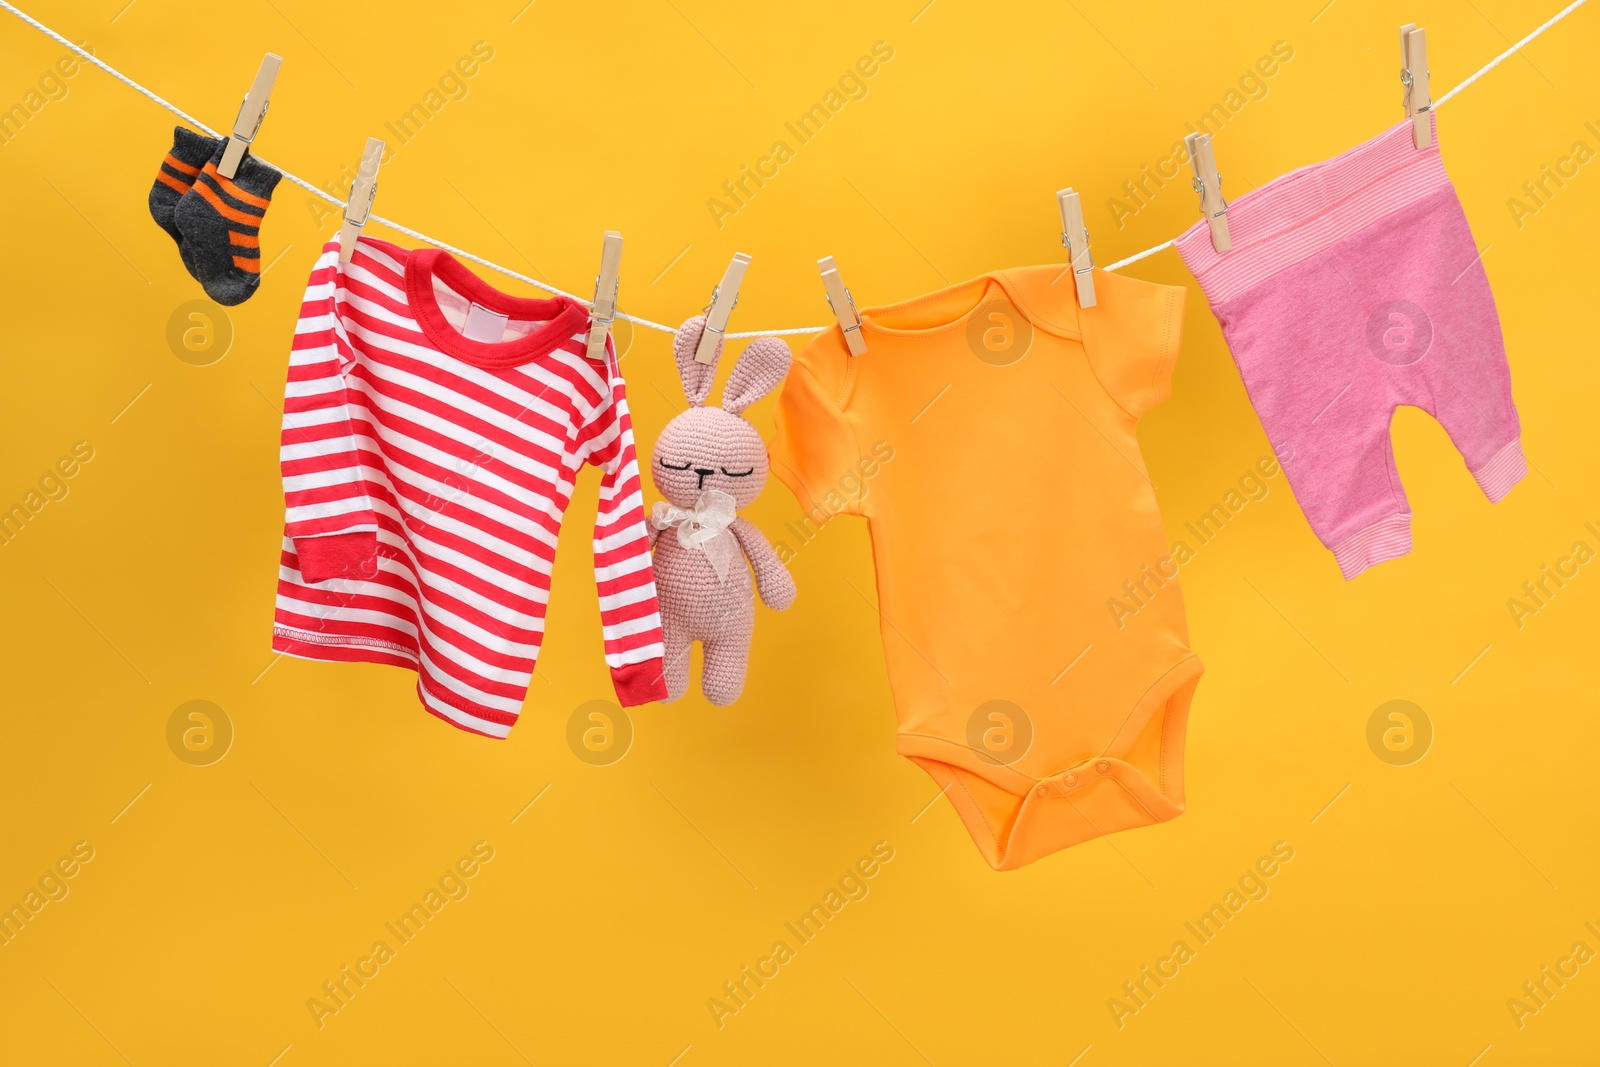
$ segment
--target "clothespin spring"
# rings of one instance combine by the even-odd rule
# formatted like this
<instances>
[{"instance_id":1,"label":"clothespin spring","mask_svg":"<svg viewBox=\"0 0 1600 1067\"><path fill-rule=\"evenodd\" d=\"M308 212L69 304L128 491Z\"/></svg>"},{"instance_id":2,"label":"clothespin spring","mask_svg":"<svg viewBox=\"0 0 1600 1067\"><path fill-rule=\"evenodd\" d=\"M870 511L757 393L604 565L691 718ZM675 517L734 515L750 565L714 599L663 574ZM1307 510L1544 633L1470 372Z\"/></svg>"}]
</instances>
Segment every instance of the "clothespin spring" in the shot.
<instances>
[{"instance_id":1,"label":"clothespin spring","mask_svg":"<svg viewBox=\"0 0 1600 1067\"><path fill-rule=\"evenodd\" d=\"M1408 67L1404 67L1401 73L1401 79L1403 88L1402 95L1402 108L1407 107L1410 103L1412 88L1415 79L1412 70ZM1422 113L1430 111L1432 107L1431 98L1429 101L1419 104L1415 108L1416 113Z\"/></svg>"},{"instance_id":2,"label":"clothespin spring","mask_svg":"<svg viewBox=\"0 0 1600 1067\"><path fill-rule=\"evenodd\" d=\"M1205 183L1200 177L1196 176L1192 178L1192 189L1201 197L1201 215L1206 216L1206 210L1204 204L1204 199L1206 187ZM1222 202L1222 207L1212 217L1218 217L1225 216L1228 210L1228 203L1221 193L1222 176L1218 170L1217 175L1217 193Z\"/></svg>"},{"instance_id":3,"label":"clothespin spring","mask_svg":"<svg viewBox=\"0 0 1600 1067\"><path fill-rule=\"evenodd\" d=\"M378 183L375 178L370 186L364 203L359 210L359 217L352 217L350 205L346 206L344 213L344 222L351 223L363 228L370 216L371 209L375 202L375 196Z\"/></svg>"},{"instance_id":4,"label":"clothespin spring","mask_svg":"<svg viewBox=\"0 0 1600 1067\"><path fill-rule=\"evenodd\" d=\"M721 337L726 330L716 328L711 325L710 314L720 295L721 288L720 284L714 287L710 300L703 310L703 314L708 317L703 331ZM729 307L729 316L736 309L740 298L740 293L735 293L732 303Z\"/></svg>"},{"instance_id":5,"label":"clothespin spring","mask_svg":"<svg viewBox=\"0 0 1600 1067\"><path fill-rule=\"evenodd\" d=\"M844 288L844 293L849 309L849 321L845 320L834 303L831 295L824 294L830 308L840 320L843 331L847 334L860 331L862 326L862 320L851 292L848 288Z\"/></svg>"},{"instance_id":6,"label":"clothespin spring","mask_svg":"<svg viewBox=\"0 0 1600 1067\"><path fill-rule=\"evenodd\" d=\"M601 276L597 275L591 309L597 309L602 307L601 297L602 293L601 287L602 281ZM595 322L604 325L608 330L615 320L615 311L610 314L596 314L592 316ZM617 305L620 292L620 279L613 286L610 305L614 310Z\"/></svg>"},{"instance_id":7,"label":"clothespin spring","mask_svg":"<svg viewBox=\"0 0 1600 1067\"><path fill-rule=\"evenodd\" d=\"M263 103L260 111L257 115L252 128L248 136L236 131L230 135L236 140L247 146L251 145L260 131L271 102L270 98ZM241 103L235 122L235 128L242 121L246 112L250 105L250 94L247 93Z\"/></svg>"},{"instance_id":8,"label":"clothespin spring","mask_svg":"<svg viewBox=\"0 0 1600 1067\"><path fill-rule=\"evenodd\" d=\"M609 304L610 310L609 314L601 312L602 305L601 276L597 275L593 299L591 303L591 315L592 323L600 328L605 334L609 334L615 321L620 290L620 278L615 281Z\"/></svg>"},{"instance_id":9,"label":"clothespin spring","mask_svg":"<svg viewBox=\"0 0 1600 1067\"><path fill-rule=\"evenodd\" d=\"M1075 273L1084 273L1092 271L1094 265L1090 232L1086 226L1084 230L1087 260L1086 266L1082 268L1074 268ZM1069 232L1063 231L1061 235L1061 242L1068 254L1069 263L1075 262L1076 256Z\"/></svg>"}]
</instances>

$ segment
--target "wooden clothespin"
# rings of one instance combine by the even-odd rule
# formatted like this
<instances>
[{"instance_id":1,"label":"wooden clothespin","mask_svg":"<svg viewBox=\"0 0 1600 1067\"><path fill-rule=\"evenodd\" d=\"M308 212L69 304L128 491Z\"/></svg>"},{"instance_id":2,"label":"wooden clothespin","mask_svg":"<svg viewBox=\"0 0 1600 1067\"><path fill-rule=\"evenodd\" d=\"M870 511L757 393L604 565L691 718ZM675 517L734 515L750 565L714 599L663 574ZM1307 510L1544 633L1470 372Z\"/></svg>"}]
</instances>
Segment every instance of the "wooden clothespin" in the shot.
<instances>
[{"instance_id":1,"label":"wooden clothespin","mask_svg":"<svg viewBox=\"0 0 1600 1067\"><path fill-rule=\"evenodd\" d=\"M852 295L843 283L832 256L828 256L817 260L828 302L842 331L850 356L861 356L867 352L867 346L861 332L862 321Z\"/></svg>"},{"instance_id":2,"label":"wooden clothespin","mask_svg":"<svg viewBox=\"0 0 1600 1067\"><path fill-rule=\"evenodd\" d=\"M606 360L606 340L617 313L620 261L624 238L616 231L605 231L600 270L597 278L592 304L591 323L587 339L587 358L598 361Z\"/></svg>"},{"instance_id":3,"label":"wooden clothespin","mask_svg":"<svg viewBox=\"0 0 1600 1067\"><path fill-rule=\"evenodd\" d=\"M258 133L270 101L270 97L282 60L278 55L269 52L264 57L253 82L243 100L231 134L217 169L219 174L230 179L234 178L240 162Z\"/></svg>"},{"instance_id":4,"label":"wooden clothespin","mask_svg":"<svg viewBox=\"0 0 1600 1067\"><path fill-rule=\"evenodd\" d=\"M1414 144L1418 149L1428 147L1432 142L1431 112L1432 102L1430 93L1425 30L1412 24L1406 24L1400 28L1402 67L1403 100L1407 116L1413 119Z\"/></svg>"},{"instance_id":5,"label":"wooden clothespin","mask_svg":"<svg viewBox=\"0 0 1600 1067\"><path fill-rule=\"evenodd\" d=\"M738 291L751 259L749 255L742 253L735 253L718 286L714 289L711 302L706 311L706 323L697 347L695 358L698 363L707 364L714 363L717 343L725 332L729 319L738 299Z\"/></svg>"},{"instance_id":6,"label":"wooden clothespin","mask_svg":"<svg viewBox=\"0 0 1600 1067\"><path fill-rule=\"evenodd\" d=\"M352 185L344 212L344 219L339 236L341 263L349 263L354 255L357 241L369 217L375 197L377 172L387 144L381 139L369 138Z\"/></svg>"},{"instance_id":7,"label":"wooden clothespin","mask_svg":"<svg viewBox=\"0 0 1600 1067\"><path fill-rule=\"evenodd\" d=\"M1226 218L1227 204L1221 193L1221 178L1216 165L1209 134L1191 133L1184 138L1193 171L1193 187L1200 196L1202 213L1208 221L1214 249L1221 254L1230 251L1231 239Z\"/></svg>"},{"instance_id":8,"label":"wooden clothespin","mask_svg":"<svg viewBox=\"0 0 1600 1067\"><path fill-rule=\"evenodd\" d=\"M1085 226L1079 195L1069 187L1057 192L1062 228L1062 243L1068 252L1070 266L1074 274L1079 308L1089 308L1095 306L1096 300L1093 278L1093 259L1089 244L1089 236Z\"/></svg>"}]
</instances>

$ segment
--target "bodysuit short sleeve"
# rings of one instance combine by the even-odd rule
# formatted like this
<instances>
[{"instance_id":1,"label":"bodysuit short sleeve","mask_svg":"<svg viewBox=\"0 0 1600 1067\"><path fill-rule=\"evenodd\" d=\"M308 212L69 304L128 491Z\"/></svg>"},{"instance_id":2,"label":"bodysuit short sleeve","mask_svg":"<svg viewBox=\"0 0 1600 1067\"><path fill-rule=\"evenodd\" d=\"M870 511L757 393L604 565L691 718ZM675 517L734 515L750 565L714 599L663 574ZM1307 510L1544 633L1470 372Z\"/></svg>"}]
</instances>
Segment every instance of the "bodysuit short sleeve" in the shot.
<instances>
[{"instance_id":1,"label":"bodysuit short sleeve","mask_svg":"<svg viewBox=\"0 0 1600 1067\"><path fill-rule=\"evenodd\" d=\"M1097 294L1097 305L1079 313L1084 347L1095 375L1117 404L1135 419L1169 395L1174 363L1180 346L1186 289L1096 271L1094 277Z\"/></svg>"},{"instance_id":2,"label":"bodysuit short sleeve","mask_svg":"<svg viewBox=\"0 0 1600 1067\"><path fill-rule=\"evenodd\" d=\"M860 454L853 430L841 406L848 357L831 334L824 334L797 355L785 380L776 411L776 431L769 447L770 467L798 499L805 512L821 522L840 509L826 505L825 500L837 497L838 483L856 468Z\"/></svg>"}]
</instances>

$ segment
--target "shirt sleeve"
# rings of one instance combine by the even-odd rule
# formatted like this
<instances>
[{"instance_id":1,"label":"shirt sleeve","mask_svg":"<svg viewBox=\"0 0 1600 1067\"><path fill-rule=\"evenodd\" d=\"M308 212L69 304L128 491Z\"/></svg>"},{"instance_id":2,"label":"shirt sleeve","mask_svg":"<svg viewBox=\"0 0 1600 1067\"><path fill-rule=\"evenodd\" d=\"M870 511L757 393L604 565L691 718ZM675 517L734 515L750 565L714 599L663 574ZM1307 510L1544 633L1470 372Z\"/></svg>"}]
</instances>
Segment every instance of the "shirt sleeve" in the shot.
<instances>
[{"instance_id":1,"label":"shirt sleeve","mask_svg":"<svg viewBox=\"0 0 1600 1067\"><path fill-rule=\"evenodd\" d=\"M663 669L664 645L650 546L645 521L641 481L624 383L608 336L606 370L612 392L580 430L578 456L602 471L593 549L606 661L620 705L627 707L666 699L667 692Z\"/></svg>"},{"instance_id":2,"label":"shirt sleeve","mask_svg":"<svg viewBox=\"0 0 1600 1067\"><path fill-rule=\"evenodd\" d=\"M1096 305L1079 313L1084 347L1093 372L1114 401L1135 419L1170 395L1173 368L1181 340L1187 290L1098 271L1094 275L1097 297Z\"/></svg>"},{"instance_id":3,"label":"shirt sleeve","mask_svg":"<svg viewBox=\"0 0 1600 1067\"><path fill-rule=\"evenodd\" d=\"M771 468L796 497L805 513L819 524L841 511L856 513L860 504L843 489L861 458L853 428L843 412L841 395L849 356L842 351L833 352L826 334L797 355L785 380L776 409L774 435L768 449Z\"/></svg>"},{"instance_id":4,"label":"shirt sleeve","mask_svg":"<svg viewBox=\"0 0 1600 1067\"><path fill-rule=\"evenodd\" d=\"M330 242L313 270L296 327L287 376L280 453L286 508L286 535L292 539L303 580L313 583L340 577L371 577L376 574L377 522L363 472L358 437L351 417L344 370L354 362L354 352L337 312L336 291L339 284L337 242Z\"/></svg>"}]
</instances>

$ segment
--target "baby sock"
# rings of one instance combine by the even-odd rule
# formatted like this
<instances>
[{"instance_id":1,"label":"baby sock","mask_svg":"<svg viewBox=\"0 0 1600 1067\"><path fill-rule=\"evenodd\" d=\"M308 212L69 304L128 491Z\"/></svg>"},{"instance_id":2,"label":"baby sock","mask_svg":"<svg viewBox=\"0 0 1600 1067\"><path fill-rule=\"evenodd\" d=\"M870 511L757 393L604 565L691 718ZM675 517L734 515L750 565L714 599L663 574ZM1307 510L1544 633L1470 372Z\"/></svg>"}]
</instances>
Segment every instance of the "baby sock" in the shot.
<instances>
[{"instance_id":1,"label":"baby sock","mask_svg":"<svg viewBox=\"0 0 1600 1067\"><path fill-rule=\"evenodd\" d=\"M209 297L226 307L241 303L254 294L261 278L259 227L281 173L246 153L231 180L216 171L227 141L218 142L212 154L176 207L175 222L181 234L180 253L188 269L201 283Z\"/></svg>"},{"instance_id":2,"label":"baby sock","mask_svg":"<svg viewBox=\"0 0 1600 1067\"><path fill-rule=\"evenodd\" d=\"M203 136L182 127L175 127L173 146L163 161L149 195L149 208L153 218L182 248L182 236L175 222L175 211L180 198L189 191L202 167L221 143L218 139Z\"/></svg>"}]
</instances>

